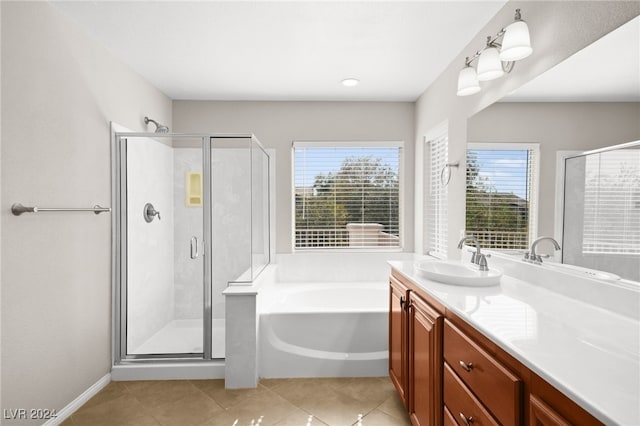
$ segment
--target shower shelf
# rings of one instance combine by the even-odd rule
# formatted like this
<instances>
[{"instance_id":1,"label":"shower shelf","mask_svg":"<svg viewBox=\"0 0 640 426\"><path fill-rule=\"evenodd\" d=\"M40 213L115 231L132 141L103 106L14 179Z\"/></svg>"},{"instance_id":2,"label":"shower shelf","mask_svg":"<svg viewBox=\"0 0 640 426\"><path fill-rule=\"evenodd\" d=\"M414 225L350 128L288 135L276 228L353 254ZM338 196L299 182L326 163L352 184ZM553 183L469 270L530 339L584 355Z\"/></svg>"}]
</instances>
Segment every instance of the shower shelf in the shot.
<instances>
[{"instance_id":1,"label":"shower shelf","mask_svg":"<svg viewBox=\"0 0 640 426\"><path fill-rule=\"evenodd\" d=\"M111 207L103 207L99 205L89 208L51 208L35 207L37 206L30 207L24 206L20 203L16 203L11 206L11 211L13 215L18 216L24 213L54 212L93 212L97 215L103 212L111 212Z\"/></svg>"}]
</instances>

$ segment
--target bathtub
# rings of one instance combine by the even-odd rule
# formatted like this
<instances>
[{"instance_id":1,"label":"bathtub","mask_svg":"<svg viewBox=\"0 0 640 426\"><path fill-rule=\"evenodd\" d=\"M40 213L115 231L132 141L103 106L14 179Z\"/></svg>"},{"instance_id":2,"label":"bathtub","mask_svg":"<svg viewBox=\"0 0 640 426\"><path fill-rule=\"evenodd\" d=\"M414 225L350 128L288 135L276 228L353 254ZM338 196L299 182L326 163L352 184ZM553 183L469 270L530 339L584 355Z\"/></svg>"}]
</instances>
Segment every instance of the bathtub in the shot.
<instances>
[{"instance_id":1,"label":"bathtub","mask_svg":"<svg viewBox=\"0 0 640 426\"><path fill-rule=\"evenodd\" d=\"M389 291L387 282L330 282L320 283L291 282L277 284L265 290L267 301L262 306L259 323L259 375L264 378L305 377L342 377L385 376L388 372L388 305Z\"/></svg>"}]
</instances>

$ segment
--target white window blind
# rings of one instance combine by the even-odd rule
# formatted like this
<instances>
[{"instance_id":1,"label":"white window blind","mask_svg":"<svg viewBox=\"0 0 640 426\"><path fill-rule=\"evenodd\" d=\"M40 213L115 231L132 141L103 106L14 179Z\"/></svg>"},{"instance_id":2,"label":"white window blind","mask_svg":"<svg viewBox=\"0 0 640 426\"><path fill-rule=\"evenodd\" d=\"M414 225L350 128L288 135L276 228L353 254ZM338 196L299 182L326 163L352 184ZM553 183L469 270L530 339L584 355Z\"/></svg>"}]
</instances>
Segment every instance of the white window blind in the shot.
<instances>
[{"instance_id":1,"label":"white window blind","mask_svg":"<svg viewBox=\"0 0 640 426\"><path fill-rule=\"evenodd\" d=\"M482 247L497 249L527 249L537 233L536 213L537 193L537 145L529 146L525 148L519 144L470 144L467 153L466 224L466 234L477 238Z\"/></svg>"},{"instance_id":2,"label":"white window blind","mask_svg":"<svg viewBox=\"0 0 640 426\"><path fill-rule=\"evenodd\" d=\"M640 254L640 150L621 150L586 156L585 173L585 188L583 234L583 253L592 253Z\"/></svg>"},{"instance_id":3,"label":"white window blind","mask_svg":"<svg viewBox=\"0 0 640 426\"><path fill-rule=\"evenodd\" d=\"M295 142L294 147L295 249L340 248L365 248L400 247L400 170L402 150L402 143L315 143Z\"/></svg>"},{"instance_id":4,"label":"white window blind","mask_svg":"<svg viewBox=\"0 0 640 426\"><path fill-rule=\"evenodd\" d=\"M448 161L448 135L446 134L428 142L426 148L427 155L426 158L428 163L425 169L429 170L427 187L429 191L428 195L425 199L427 203L425 210L427 213L427 220L425 225L426 235L425 241L426 243L425 251L436 256L445 258L447 257L448 225L447 217L448 209L448 192L446 184L446 174L444 183L441 178L443 169Z\"/></svg>"}]
</instances>

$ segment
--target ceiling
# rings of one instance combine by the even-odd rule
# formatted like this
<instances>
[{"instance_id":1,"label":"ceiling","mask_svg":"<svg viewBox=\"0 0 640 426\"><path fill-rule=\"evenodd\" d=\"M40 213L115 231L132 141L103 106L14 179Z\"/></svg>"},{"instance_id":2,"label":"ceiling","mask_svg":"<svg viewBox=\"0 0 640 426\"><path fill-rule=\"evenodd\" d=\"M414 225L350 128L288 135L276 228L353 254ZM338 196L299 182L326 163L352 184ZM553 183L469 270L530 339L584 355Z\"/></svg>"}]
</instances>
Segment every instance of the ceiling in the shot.
<instances>
[{"instance_id":1,"label":"ceiling","mask_svg":"<svg viewBox=\"0 0 640 426\"><path fill-rule=\"evenodd\" d=\"M640 17L637 17L578 52L561 63L503 98L502 101L513 102L640 102Z\"/></svg>"},{"instance_id":2,"label":"ceiling","mask_svg":"<svg viewBox=\"0 0 640 426\"><path fill-rule=\"evenodd\" d=\"M498 11L506 1L310 1L99 1L55 1L51 3L76 21L95 39L172 99L213 100L307 100L369 101L415 101ZM346 88L339 82L348 77L359 79L360 85Z\"/></svg>"}]
</instances>

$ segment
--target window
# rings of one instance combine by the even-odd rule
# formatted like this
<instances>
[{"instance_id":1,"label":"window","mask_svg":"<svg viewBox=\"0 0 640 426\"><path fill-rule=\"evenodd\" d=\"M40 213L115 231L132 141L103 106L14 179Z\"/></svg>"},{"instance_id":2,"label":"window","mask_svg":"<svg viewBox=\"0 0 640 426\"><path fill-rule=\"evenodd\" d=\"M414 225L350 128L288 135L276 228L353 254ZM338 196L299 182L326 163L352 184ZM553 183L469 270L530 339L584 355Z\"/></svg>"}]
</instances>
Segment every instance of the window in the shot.
<instances>
[{"instance_id":1,"label":"window","mask_svg":"<svg viewBox=\"0 0 640 426\"><path fill-rule=\"evenodd\" d=\"M361 248L400 247L400 168L403 143L368 143L294 142L294 182L295 214L294 237L296 249L341 248Z\"/></svg>"},{"instance_id":2,"label":"window","mask_svg":"<svg viewBox=\"0 0 640 426\"><path fill-rule=\"evenodd\" d=\"M443 171L448 161L448 135L444 134L439 137L427 142L425 149L426 166L424 170L429 170L426 187L428 190L428 196L424 198L427 203L425 210L427 213L427 221L425 225L426 234L425 243L425 252L443 258L447 257L448 226L447 215L448 206L447 175L447 171Z\"/></svg>"},{"instance_id":3,"label":"window","mask_svg":"<svg viewBox=\"0 0 640 426\"><path fill-rule=\"evenodd\" d=\"M585 165L584 221L583 226L583 253L597 253L640 254L640 150L621 150L586 156Z\"/></svg>"},{"instance_id":4,"label":"window","mask_svg":"<svg viewBox=\"0 0 640 426\"><path fill-rule=\"evenodd\" d=\"M497 249L527 249L537 233L536 225L537 183L537 168L538 146L529 144L469 144L467 151L466 205L466 234L477 238L482 247Z\"/></svg>"}]
</instances>

